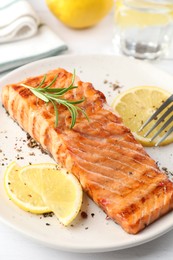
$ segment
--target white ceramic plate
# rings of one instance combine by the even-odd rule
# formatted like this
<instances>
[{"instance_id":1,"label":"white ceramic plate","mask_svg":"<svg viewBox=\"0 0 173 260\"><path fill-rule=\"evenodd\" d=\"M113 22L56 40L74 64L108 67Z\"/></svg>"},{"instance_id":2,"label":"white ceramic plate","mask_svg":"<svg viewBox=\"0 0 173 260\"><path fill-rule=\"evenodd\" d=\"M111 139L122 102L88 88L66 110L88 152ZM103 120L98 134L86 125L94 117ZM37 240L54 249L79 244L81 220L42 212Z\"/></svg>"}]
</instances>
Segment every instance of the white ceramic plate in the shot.
<instances>
[{"instance_id":1,"label":"white ceramic plate","mask_svg":"<svg viewBox=\"0 0 173 260\"><path fill-rule=\"evenodd\" d=\"M4 222L25 235L51 247L68 251L81 252L99 252L115 250L135 246L151 240L167 232L173 228L173 212L168 214L148 227L143 231L136 235L130 235L126 233L117 225L110 220L107 220L105 215L96 205L85 196L82 210L87 212L88 217L85 219L81 218L80 214L74 225L67 228L63 227L55 218L32 215L21 210L8 199L5 193L3 185L3 173L7 164L12 161L17 160L20 165L39 162L52 162L53 160L47 155L42 154L40 150L29 148L26 143L26 135L12 119L7 116L0 104L0 148L2 151L0 155L0 219ZM112 56L102 56L92 55L90 56L63 56L51 58L32 63L26 66L20 68L12 72L0 80L0 87L9 83L15 83L27 77L41 74L58 67L62 67L71 71L75 68L77 73L83 81L89 81L93 83L96 89L101 90L106 96L110 105L118 91L113 91L108 82L114 83L118 81L122 86L121 91L131 87L143 85L152 85L164 88L172 92L173 81L173 77L143 62L136 61L132 59L123 58ZM148 149L149 154L163 166L167 166L171 171L173 167L171 162L172 157L173 145L160 148L152 148Z\"/></svg>"}]
</instances>

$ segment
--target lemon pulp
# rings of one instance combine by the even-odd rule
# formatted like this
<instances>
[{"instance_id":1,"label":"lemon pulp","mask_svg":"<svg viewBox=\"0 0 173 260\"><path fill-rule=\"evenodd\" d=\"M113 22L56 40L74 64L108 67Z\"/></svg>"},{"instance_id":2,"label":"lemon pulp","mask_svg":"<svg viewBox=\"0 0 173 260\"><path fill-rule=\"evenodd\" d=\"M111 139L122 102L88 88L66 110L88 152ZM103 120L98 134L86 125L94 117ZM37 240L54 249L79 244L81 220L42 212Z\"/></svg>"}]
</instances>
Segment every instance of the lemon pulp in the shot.
<instances>
[{"instance_id":1,"label":"lemon pulp","mask_svg":"<svg viewBox=\"0 0 173 260\"><path fill-rule=\"evenodd\" d=\"M12 162L7 168L5 172L4 181L4 185L6 192L8 196L17 206L26 211L37 214L41 214L43 213L50 212L49 208L46 206L41 197L38 193L36 193L31 189L28 187L26 183L21 181L19 175L20 167L14 162Z\"/></svg>"},{"instance_id":2,"label":"lemon pulp","mask_svg":"<svg viewBox=\"0 0 173 260\"><path fill-rule=\"evenodd\" d=\"M165 122L161 122L149 135L149 136L144 138L144 134L154 125L155 121L150 122L140 133L139 130L143 124L157 109L171 94L168 92L160 88L151 86L142 86L140 87L132 88L122 93L116 97L112 105L113 109L122 117L124 123L132 132L136 139L140 142L145 146L154 146L166 132L169 128L167 128L161 133L151 142L150 140L153 135L159 130L164 123ZM173 140L173 134L171 134L159 145L165 145L171 143ZM159 117L166 111L164 110Z\"/></svg>"},{"instance_id":3,"label":"lemon pulp","mask_svg":"<svg viewBox=\"0 0 173 260\"><path fill-rule=\"evenodd\" d=\"M58 166L54 164L50 164L44 163L46 164L35 164L24 167L20 170L20 177L23 182L27 183L27 185L40 195L44 202L51 211L55 213L56 216L62 224L66 225L70 224L77 215L81 207L82 201L82 190L81 186L75 176L70 173L67 173L65 169L61 169L57 167Z\"/></svg>"}]
</instances>

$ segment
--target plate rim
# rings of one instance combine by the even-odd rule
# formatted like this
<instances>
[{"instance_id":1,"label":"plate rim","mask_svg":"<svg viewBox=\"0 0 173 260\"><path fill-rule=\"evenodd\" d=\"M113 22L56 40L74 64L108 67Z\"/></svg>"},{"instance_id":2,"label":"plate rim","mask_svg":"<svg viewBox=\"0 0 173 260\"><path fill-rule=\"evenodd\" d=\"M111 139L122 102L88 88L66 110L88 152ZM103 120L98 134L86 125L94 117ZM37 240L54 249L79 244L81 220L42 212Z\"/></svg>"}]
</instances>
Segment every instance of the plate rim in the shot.
<instances>
[{"instance_id":1,"label":"plate rim","mask_svg":"<svg viewBox=\"0 0 173 260\"><path fill-rule=\"evenodd\" d=\"M62 54L57 56L49 57L42 59L37 60L24 65L17 68L0 77L0 82L3 81L4 81L10 76L11 76L16 73L20 72L20 70L27 69L30 67L31 67L38 64L38 65L43 62L53 61L57 59L69 59L78 57L83 58L89 58L87 57L94 58L111 58L123 60L128 62L129 61L135 64L143 65L149 67L157 72L161 71L160 72L173 79L173 75L172 75L168 72L167 72L162 69L155 66L154 65L154 64L149 63L145 60L140 60L130 56L120 56L113 54L76 54L72 53L74 54Z\"/></svg>"}]
</instances>

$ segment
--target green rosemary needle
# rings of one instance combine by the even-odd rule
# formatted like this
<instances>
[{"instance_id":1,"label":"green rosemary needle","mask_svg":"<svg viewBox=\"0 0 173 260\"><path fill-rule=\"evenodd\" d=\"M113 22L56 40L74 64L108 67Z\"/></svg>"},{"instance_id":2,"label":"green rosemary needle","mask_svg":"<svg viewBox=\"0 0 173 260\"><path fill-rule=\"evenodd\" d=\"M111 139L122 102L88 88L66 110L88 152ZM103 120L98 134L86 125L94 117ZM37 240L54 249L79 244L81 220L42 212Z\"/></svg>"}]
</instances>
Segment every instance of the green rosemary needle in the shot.
<instances>
[{"instance_id":1,"label":"green rosemary needle","mask_svg":"<svg viewBox=\"0 0 173 260\"><path fill-rule=\"evenodd\" d=\"M58 125L58 120L59 114L57 104L65 106L69 111L71 115L71 123L70 128L73 128L76 122L76 120L79 110L86 117L89 122L89 119L85 111L81 108L76 105L81 103L86 99L84 98L74 101L63 99L63 95L69 91L73 89L78 88L78 86L74 86L75 76L75 70L74 73L72 77L72 81L69 87L65 88L51 88L51 87L55 82L58 76L58 75L54 77L54 79L47 85L43 87L44 84L46 80L47 76L45 75L38 86L34 88L25 84L19 84L22 86L28 89L37 97L43 101L47 103L52 103L55 113L55 127L59 126Z\"/></svg>"}]
</instances>

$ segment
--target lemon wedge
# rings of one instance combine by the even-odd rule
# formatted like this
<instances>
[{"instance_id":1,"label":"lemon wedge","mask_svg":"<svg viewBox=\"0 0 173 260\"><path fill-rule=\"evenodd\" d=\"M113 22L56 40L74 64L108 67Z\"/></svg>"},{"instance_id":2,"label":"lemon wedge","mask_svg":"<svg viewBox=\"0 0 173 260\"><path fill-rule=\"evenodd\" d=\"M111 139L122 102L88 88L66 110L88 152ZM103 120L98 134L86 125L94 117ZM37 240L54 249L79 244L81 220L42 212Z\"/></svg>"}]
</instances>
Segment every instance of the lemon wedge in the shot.
<instances>
[{"instance_id":1,"label":"lemon wedge","mask_svg":"<svg viewBox=\"0 0 173 260\"><path fill-rule=\"evenodd\" d=\"M24 210L31 213L40 214L48 212L50 212L49 208L47 207L40 196L31 189L24 183L20 180L19 175L20 167L14 162L12 162L7 168L5 172L4 182L4 186L7 194L10 199L19 207Z\"/></svg>"},{"instance_id":2,"label":"lemon wedge","mask_svg":"<svg viewBox=\"0 0 173 260\"><path fill-rule=\"evenodd\" d=\"M57 168L59 167L55 164L42 163L44 164L36 164L31 165L21 168L19 173L20 177L24 183L27 183L28 187L32 188L38 195L39 193L45 204L56 216L60 222L66 226L70 224L74 219L77 215L81 207L82 201L82 190L81 186L75 176L63 169Z\"/></svg>"},{"instance_id":3,"label":"lemon wedge","mask_svg":"<svg viewBox=\"0 0 173 260\"><path fill-rule=\"evenodd\" d=\"M139 87L132 88L118 95L113 102L112 107L122 118L124 123L132 132L134 136L142 145L147 146L154 146L157 142L165 133L169 129L167 128L161 133L151 142L150 140L153 135L158 131L164 123L164 121L150 133L148 137L144 137L144 134L154 125L155 121L153 121L146 126L141 132L138 131L143 124L157 109L171 94L165 90L157 87L149 86L141 86ZM173 134L171 134L159 145L165 145L173 142ZM166 111L164 110L159 117Z\"/></svg>"}]
</instances>

